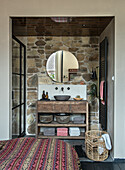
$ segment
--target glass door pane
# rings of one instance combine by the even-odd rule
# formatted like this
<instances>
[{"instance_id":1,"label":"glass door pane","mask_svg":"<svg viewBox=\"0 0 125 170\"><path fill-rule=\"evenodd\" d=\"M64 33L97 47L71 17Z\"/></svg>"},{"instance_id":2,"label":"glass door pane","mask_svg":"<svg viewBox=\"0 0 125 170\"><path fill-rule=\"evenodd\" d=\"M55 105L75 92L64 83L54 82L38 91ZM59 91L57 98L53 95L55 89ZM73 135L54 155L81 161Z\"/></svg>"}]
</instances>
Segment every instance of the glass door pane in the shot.
<instances>
[{"instance_id":1,"label":"glass door pane","mask_svg":"<svg viewBox=\"0 0 125 170\"><path fill-rule=\"evenodd\" d=\"M12 73L20 73L20 44L13 39L12 42Z\"/></svg>"},{"instance_id":2,"label":"glass door pane","mask_svg":"<svg viewBox=\"0 0 125 170\"><path fill-rule=\"evenodd\" d=\"M19 105L20 103L20 76L15 74L13 74L12 77L12 107L15 107Z\"/></svg>"},{"instance_id":3,"label":"glass door pane","mask_svg":"<svg viewBox=\"0 0 125 170\"><path fill-rule=\"evenodd\" d=\"M25 134L25 110L26 106L25 93L26 88L25 85L25 76L26 78L25 69L25 56L26 48L24 44L14 36L13 35L12 48L12 113L13 111L12 120L12 132L13 138L16 134L18 137L26 135Z\"/></svg>"},{"instance_id":4,"label":"glass door pane","mask_svg":"<svg viewBox=\"0 0 125 170\"><path fill-rule=\"evenodd\" d=\"M20 113L20 107L15 108L12 112L12 133L15 137L15 135L18 136L20 131L19 129L20 125L19 127Z\"/></svg>"}]
</instances>

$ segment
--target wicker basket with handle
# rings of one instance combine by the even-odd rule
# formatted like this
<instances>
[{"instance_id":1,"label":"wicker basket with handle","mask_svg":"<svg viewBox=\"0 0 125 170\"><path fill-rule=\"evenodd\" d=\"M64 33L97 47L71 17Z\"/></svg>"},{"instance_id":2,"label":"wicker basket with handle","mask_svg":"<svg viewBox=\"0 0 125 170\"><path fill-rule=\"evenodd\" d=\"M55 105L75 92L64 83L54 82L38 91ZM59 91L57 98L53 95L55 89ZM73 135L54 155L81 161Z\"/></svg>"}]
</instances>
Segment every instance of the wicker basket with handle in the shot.
<instances>
[{"instance_id":1,"label":"wicker basket with handle","mask_svg":"<svg viewBox=\"0 0 125 170\"><path fill-rule=\"evenodd\" d=\"M94 130L90 130L92 131L87 131L85 134L85 140L86 154L89 159L96 161L103 161L108 158L108 151L105 146L105 143L102 137L103 134L107 134L108 133L104 131Z\"/></svg>"}]
</instances>

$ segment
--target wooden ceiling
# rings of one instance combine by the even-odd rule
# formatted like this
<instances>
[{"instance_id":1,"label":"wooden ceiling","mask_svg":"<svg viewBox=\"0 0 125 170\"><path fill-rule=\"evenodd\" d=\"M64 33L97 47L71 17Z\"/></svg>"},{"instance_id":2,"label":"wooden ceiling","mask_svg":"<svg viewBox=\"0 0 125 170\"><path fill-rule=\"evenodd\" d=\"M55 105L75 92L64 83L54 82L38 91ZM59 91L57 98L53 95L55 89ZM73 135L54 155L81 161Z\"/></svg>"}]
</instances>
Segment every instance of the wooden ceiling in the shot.
<instances>
[{"instance_id":1,"label":"wooden ceiling","mask_svg":"<svg viewBox=\"0 0 125 170\"><path fill-rule=\"evenodd\" d=\"M59 23L52 20L51 17L12 17L12 29L13 35L18 36L99 36L107 26L113 18L114 17L75 17L69 18L72 20L68 22Z\"/></svg>"}]
</instances>

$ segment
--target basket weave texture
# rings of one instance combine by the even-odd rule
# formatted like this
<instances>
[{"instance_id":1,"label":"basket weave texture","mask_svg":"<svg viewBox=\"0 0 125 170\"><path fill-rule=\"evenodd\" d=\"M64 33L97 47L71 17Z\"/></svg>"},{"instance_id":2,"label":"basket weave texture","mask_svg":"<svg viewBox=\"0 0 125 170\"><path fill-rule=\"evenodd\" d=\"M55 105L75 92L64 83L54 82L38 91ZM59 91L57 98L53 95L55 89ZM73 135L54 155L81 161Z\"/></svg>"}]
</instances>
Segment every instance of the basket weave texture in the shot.
<instances>
[{"instance_id":1,"label":"basket weave texture","mask_svg":"<svg viewBox=\"0 0 125 170\"><path fill-rule=\"evenodd\" d=\"M63 123L61 124L65 123L68 123L70 120L70 116L62 116L56 115L56 121L59 123Z\"/></svg>"},{"instance_id":2,"label":"basket weave texture","mask_svg":"<svg viewBox=\"0 0 125 170\"><path fill-rule=\"evenodd\" d=\"M49 123L53 121L53 115L40 115L39 120L40 118L40 123Z\"/></svg>"},{"instance_id":3,"label":"basket weave texture","mask_svg":"<svg viewBox=\"0 0 125 170\"><path fill-rule=\"evenodd\" d=\"M103 161L108 158L108 150L106 149L104 139L102 137L103 134L107 134L108 133L104 131L92 130L91 131L87 131L85 134L85 142L86 154L89 159L96 161Z\"/></svg>"}]
</instances>

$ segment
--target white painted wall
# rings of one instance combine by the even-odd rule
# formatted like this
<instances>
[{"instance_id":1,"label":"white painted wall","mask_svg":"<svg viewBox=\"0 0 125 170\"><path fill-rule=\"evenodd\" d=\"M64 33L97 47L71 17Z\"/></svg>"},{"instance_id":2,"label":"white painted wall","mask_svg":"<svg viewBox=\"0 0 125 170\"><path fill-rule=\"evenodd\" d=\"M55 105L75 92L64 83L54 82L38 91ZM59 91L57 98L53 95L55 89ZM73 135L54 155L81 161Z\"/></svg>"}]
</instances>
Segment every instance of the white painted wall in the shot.
<instances>
[{"instance_id":1,"label":"white painted wall","mask_svg":"<svg viewBox=\"0 0 125 170\"><path fill-rule=\"evenodd\" d=\"M125 79L124 77L125 69L125 18L124 20L125 13L124 6L125 8L125 1L121 0L91 0L62 0L45 0L47 1L41 0L32 0L28 1L24 0L19 1L17 0L5 0L0 2L0 93L1 97L0 98L0 139L9 139L9 108L9 99L10 101L9 94L9 75L10 77L9 70L9 51L10 53L9 44L9 16L115 16L115 96L114 107L115 105L114 112L114 158L125 158L125 151L124 147L125 141L125 122L124 124L125 116L125 89L124 91L125 83Z\"/></svg>"}]
</instances>

